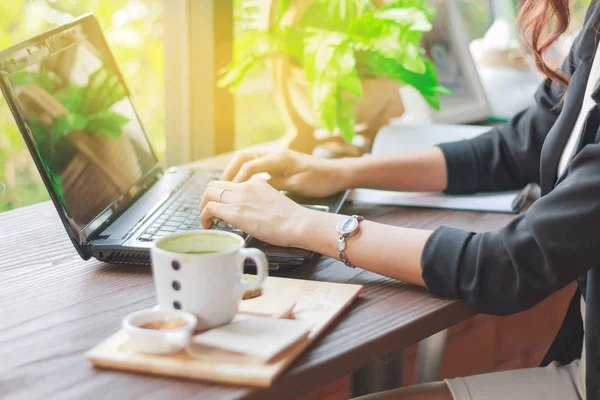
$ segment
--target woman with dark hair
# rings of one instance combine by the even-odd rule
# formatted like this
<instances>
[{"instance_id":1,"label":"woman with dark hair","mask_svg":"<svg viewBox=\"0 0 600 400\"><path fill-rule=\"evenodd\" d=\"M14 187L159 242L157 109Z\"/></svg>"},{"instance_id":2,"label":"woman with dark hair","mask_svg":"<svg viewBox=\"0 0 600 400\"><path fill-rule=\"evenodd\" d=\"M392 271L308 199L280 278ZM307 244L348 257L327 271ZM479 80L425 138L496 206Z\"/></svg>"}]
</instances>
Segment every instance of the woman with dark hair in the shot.
<instances>
[{"instance_id":1,"label":"woman with dark hair","mask_svg":"<svg viewBox=\"0 0 600 400\"><path fill-rule=\"evenodd\" d=\"M600 31L600 3L592 1L584 25L560 71L552 71L544 62L542 54L569 24L569 0L523 0L519 19L521 30L539 69L548 77L536 93L536 105L518 114L506 125L471 140L441 144L426 151L394 157L325 160L290 152L257 157L253 154L240 154L226 169L223 181L213 182L206 191L201 207L201 219L205 227L211 226L213 217L222 219L263 240L277 245L303 247L332 257L338 257L349 266L362 266L374 272L425 287L432 294L462 299L476 312L498 315L516 313L531 307L571 282L577 281L578 287L561 328L540 367L461 378L379 394L384 399L600 399L600 104L600 57L596 52ZM301 207L281 194L281 189L307 196L321 197L354 187L408 191L440 191L463 194L484 191L517 190L532 182L541 184L542 197L504 228L496 232L476 233L445 227L432 232L373 223L356 216L346 217L322 213ZM269 182L249 178L260 171L271 174ZM545 40L541 36L552 25L552 34Z\"/></svg>"}]
</instances>

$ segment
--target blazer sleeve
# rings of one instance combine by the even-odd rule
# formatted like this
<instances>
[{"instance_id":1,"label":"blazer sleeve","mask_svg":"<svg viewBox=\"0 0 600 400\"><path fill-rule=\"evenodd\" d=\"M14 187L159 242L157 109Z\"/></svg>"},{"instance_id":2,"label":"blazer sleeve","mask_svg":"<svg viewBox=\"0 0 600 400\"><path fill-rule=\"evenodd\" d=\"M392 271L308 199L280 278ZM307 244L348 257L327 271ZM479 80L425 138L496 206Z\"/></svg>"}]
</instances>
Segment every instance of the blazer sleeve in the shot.
<instances>
[{"instance_id":1,"label":"blazer sleeve","mask_svg":"<svg viewBox=\"0 0 600 400\"><path fill-rule=\"evenodd\" d=\"M488 192L520 189L530 183L539 183L541 149L546 136L557 118L562 108L562 98L564 86L545 79L536 92L534 105L518 114L502 127L494 129L473 139L437 145L443 152L446 160L448 184L445 194L466 194L478 192ZM563 73L570 77L574 73L573 49L564 63L562 69Z\"/></svg>"},{"instance_id":2,"label":"blazer sleeve","mask_svg":"<svg viewBox=\"0 0 600 400\"><path fill-rule=\"evenodd\" d=\"M445 227L440 228L431 235L426 244L422 258L422 275L428 290L433 294L463 299L474 311L491 314L504 315L525 310L574 280L588 269L600 264L600 144L588 144L571 161L566 176L550 193L536 201L527 212L513 220L509 225L499 231L478 234Z\"/></svg>"}]
</instances>

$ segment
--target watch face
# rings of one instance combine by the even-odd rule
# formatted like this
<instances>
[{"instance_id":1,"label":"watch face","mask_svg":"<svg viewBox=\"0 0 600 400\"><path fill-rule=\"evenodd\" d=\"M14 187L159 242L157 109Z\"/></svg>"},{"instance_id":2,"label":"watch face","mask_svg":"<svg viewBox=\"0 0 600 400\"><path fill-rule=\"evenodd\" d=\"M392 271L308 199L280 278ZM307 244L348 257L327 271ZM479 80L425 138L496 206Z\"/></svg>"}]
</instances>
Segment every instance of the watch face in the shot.
<instances>
[{"instance_id":1,"label":"watch face","mask_svg":"<svg viewBox=\"0 0 600 400\"><path fill-rule=\"evenodd\" d=\"M349 234L356 230L358 226L358 222L356 218L352 217L346 217L338 222L337 226L337 230L340 234L344 235Z\"/></svg>"}]
</instances>

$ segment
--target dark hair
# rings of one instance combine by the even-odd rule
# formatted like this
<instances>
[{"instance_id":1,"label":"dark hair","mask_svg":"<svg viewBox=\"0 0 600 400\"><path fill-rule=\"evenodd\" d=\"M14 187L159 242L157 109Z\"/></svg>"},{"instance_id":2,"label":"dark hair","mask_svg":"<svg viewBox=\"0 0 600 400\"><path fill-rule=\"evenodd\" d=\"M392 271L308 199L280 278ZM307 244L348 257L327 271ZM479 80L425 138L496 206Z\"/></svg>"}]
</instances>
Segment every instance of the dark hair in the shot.
<instances>
[{"instance_id":1,"label":"dark hair","mask_svg":"<svg viewBox=\"0 0 600 400\"><path fill-rule=\"evenodd\" d=\"M536 66L542 73L550 79L563 85L568 85L569 81L567 77L559 71L554 70L546 64L543 58L543 53L565 32L569 25L570 19L570 4L569 0L521 0L521 8L517 20L522 40L526 45L534 58ZM550 26L549 37L547 34L547 27Z\"/></svg>"}]
</instances>

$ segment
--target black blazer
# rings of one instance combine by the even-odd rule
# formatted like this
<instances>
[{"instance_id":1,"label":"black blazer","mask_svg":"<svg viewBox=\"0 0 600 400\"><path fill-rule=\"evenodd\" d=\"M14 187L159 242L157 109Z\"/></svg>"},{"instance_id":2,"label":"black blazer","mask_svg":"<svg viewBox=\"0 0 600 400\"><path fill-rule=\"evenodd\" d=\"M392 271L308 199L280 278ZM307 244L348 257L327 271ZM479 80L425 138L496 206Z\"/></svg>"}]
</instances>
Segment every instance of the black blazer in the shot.
<instances>
[{"instance_id":1,"label":"black blazer","mask_svg":"<svg viewBox=\"0 0 600 400\"><path fill-rule=\"evenodd\" d=\"M445 156L448 169L448 193L471 193L479 191L498 191L519 189L532 182L540 184L543 195L525 213L517 217L506 227L496 232L476 233L445 227L438 228L427 242L422 258L422 275L429 293L462 299L476 312L500 315L515 313L528 309L576 279L579 287L559 332L545 359L545 363L556 360L566 363L581 356L583 332L578 300L581 292L586 298L586 376L587 399L600 399L600 103L600 81L592 95L597 104L588 116L581 140L564 176L557 181L558 163L582 106L583 98L600 34L600 2L592 2L584 26L563 66L563 72L571 78L565 94L564 86L546 81L536 92L536 105L520 113L504 126L471 140L439 145Z\"/></svg>"}]
</instances>

